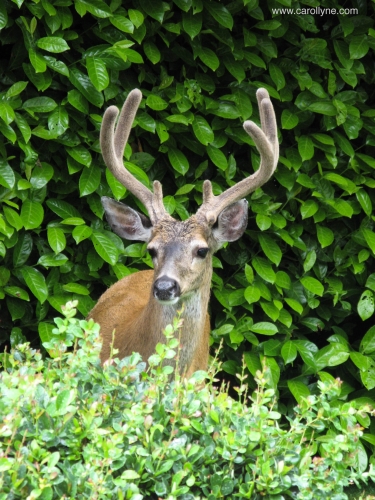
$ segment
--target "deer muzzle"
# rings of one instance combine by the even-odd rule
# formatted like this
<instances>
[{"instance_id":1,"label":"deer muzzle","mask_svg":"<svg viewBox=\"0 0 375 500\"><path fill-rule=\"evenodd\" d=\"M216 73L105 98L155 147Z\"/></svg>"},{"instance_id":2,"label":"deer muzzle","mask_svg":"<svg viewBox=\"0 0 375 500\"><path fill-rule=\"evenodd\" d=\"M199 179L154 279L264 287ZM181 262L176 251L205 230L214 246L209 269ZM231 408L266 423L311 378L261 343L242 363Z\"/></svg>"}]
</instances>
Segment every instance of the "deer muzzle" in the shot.
<instances>
[{"instance_id":1,"label":"deer muzzle","mask_svg":"<svg viewBox=\"0 0 375 500\"><path fill-rule=\"evenodd\" d=\"M170 304L177 302L180 296L181 292L180 287L177 281L167 276L161 276L154 282L153 287L153 294L156 299L161 302L166 302Z\"/></svg>"}]
</instances>

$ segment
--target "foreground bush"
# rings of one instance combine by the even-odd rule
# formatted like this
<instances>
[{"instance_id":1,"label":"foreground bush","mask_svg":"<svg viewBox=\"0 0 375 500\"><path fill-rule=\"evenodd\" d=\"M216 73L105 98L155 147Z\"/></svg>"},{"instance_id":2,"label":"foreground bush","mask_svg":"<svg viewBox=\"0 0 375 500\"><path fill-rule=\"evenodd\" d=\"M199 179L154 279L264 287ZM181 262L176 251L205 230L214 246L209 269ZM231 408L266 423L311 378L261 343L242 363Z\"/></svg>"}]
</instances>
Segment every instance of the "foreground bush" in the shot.
<instances>
[{"instance_id":1,"label":"foreground bush","mask_svg":"<svg viewBox=\"0 0 375 500\"><path fill-rule=\"evenodd\" d=\"M248 396L240 374L239 401L231 399L224 388L214 389L212 376L203 388L202 381L207 374L197 372L190 381L175 380L168 384L171 368L163 365L163 359L175 356L179 321L167 333L167 345L158 345L157 352L150 360L151 369L146 373L138 355L120 361L114 360L101 367L98 355L100 348L98 325L74 318L76 304L71 303L64 309L65 319L57 319L53 339L45 345L54 358L45 360L25 343L10 355L3 354L0 358L4 368L0 380L0 500L21 498L50 500L59 498L122 499L162 498L183 500L226 498L320 499L341 500L348 498L343 489L351 482L375 477L372 467L366 474L367 462L359 442L364 429L360 426L372 412L369 407L340 402L340 382L334 379L319 383L321 394L304 399L287 421L281 425L274 390L269 388L267 369L257 373L258 388L251 397L251 406L247 406ZM72 352L66 352L66 345L73 346Z\"/></svg>"}]
</instances>

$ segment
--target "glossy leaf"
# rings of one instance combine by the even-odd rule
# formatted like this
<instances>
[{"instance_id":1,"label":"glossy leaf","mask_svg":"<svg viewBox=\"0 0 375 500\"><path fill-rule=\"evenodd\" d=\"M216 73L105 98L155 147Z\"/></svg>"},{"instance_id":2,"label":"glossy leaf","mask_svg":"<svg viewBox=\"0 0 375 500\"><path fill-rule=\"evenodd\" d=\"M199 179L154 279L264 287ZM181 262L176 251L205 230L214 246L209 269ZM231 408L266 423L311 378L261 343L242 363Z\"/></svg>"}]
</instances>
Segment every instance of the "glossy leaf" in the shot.
<instances>
[{"instance_id":1,"label":"glossy leaf","mask_svg":"<svg viewBox=\"0 0 375 500\"><path fill-rule=\"evenodd\" d=\"M48 296L48 291L44 276L36 269L32 267L28 266L24 266L21 270L22 275L28 287L36 298L42 303L44 303Z\"/></svg>"},{"instance_id":2,"label":"glossy leaf","mask_svg":"<svg viewBox=\"0 0 375 500\"><path fill-rule=\"evenodd\" d=\"M94 245L95 250L104 261L112 265L116 264L118 257L118 251L116 247L110 239L102 233L95 231L91 234L91 239Z\"/></svg>"},{"instance_id":3,"label":"glossy leaf","mask_svg":"<svg viewBox=\"0 0 375 500\"><path fill-rule=\"evenodd\" d=\"M365 290L361 295L357 307L358 313L361 318L363 321L369 318L374 314L375 308L374 293L370 290Z\"/></svg>"},{"instance_id":4,"label":"glossy leaf","mask_svg":"<svg viewBox=\"0 0 375 500\"><path fill-rule=\"evenodd\" d=\"M189 168L189 164L187 159L185 155L179 150L174 148L169 148L168 153L168 157L171 164L176 171L183 175L187 172Z\"/></svg>"},{"instance_id":5,"label":"glossy leaf","mask_svg":"<svg viewBox=\"0 0 375 500\"><path fill-rule=\"evenodd\" d=\"M300 281L304 287L305 288L312 293L318 295L318 296L322 296L324 292L324 286L315 278L308 276L301 278Z\"/></svg>"},{"instance_id":6,"label":"glossy leaf","mask_svg":"<svg viewBox=\"0 0 375 500\"><path fill-rule=\"evenodd\" d=\"M101 178L101 170L95 165L93 165L89 168L84 168L80 177L79 182L80 196L86 196L96 191L99 185Z\"/></svg>"},{"instance_id":7,"label":"glossy leaf","mask_svg":"<svg viewBox=\"0 0 375 500\"><path fill-rule=\"evenodd\" d=\"M86 65L89 77L96 90L100 92L108 87L109 81L109 76L106 67L105 63L99 58L95 57L86 57Z\"/></svg>"},{"instance_id":8,"label":"glossy leaf","mask_svg":"<svg viewBox=\"0 0 375 500\"><path fill-rule=\"evenodd\" d=\"M42 205L38 202L27 199L23 202L20 215L25 229L33 229L38 228L41 224L43 220L44 216L44 210Z\"/></svg>"},{"instance_id":9,"label":"glossy leaf","mask_svg":"<svg viewBox=\"0 0 375 500\"><path fill-rule=\"evenodd\" d=\"M298 380L288 380L287 382L290 391L298 403L301 404L303 400L303 399L307 398L310 394L310 392L307 386L302 382Z\"/></svg>"},{"instance_id":10,"label":"glossy leaf","mask_svg":"<svg viewBox=\"0 0 375 500\"><path fill-rule=\"evenodd\" d=\"M60 228L51 226L53 227L48 227L47 234L48 242L50 246L55 253L59 253L63 251L66 246L66 240L64 232Z\"/></svg>"},{"instance_id":11,"label":"glossy leaf","mask_svg":"<svg viewBox=\"0 0 375 500\"><path fill-rule=\"evenodd\" d=\"M211 128L206 120L202 116L196 115L193 124L192 123L194 133L196 137L203 145L207 145L214 140L214 135Z\"/></svg>"},{"instance_id":12,"label":"glossy leaf","mask_svg":"<svg viewBox=\"0 0 375 500\"><path fill-rule=\"evenodd\" d=\"M66 41L62 38L49 36L50 37L44 37L40 38L37 42L38 47L49 52L56 53L60 53L69 50L69 46Z\"/></svg>"}]
</instances>

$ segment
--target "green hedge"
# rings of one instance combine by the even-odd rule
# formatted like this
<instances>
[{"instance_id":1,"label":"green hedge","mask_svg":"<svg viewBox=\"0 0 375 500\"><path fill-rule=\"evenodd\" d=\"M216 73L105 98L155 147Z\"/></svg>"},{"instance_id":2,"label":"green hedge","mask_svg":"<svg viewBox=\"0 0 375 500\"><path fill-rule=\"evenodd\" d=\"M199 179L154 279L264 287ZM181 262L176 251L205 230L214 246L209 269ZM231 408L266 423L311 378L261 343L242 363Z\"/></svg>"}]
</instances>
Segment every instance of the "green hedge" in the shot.
<instances>
[{"instance_id":1,"label":"green hedge","mask_svg":"<svg viewBox=\"0 0 375 500\"><path fill-rule=\"evenodd\" d=\"M239 0L232 1L88 0L7 0L0 5L1 76L0 81L0 254L1 342L48 341L52 334L52 318L67 300L79 298L79 311L84 317L107 286L129 273L152 265L142 243L128 244L108 230L99 196L112 196L136 207L139 203L106 171L100 155L98 139L101 118L107 103L121 105L131 88L140 87L144 97L125 156L129 170L148 186L154 178L163 182L167 211L183 219L198 208L204 178L212 179L215 194L255 171L259 163L258 152L242 128L244 119L258 120L255 89L267 87L275 107L280 131L281 157L274 179L250 196L249 225L245 236L216 254L211 303L213 353L223 338L223 370L231 375L239 372L244 356L251 384L264 358L285 403L292 394L298 400L316 390L316 373L333 374L344 379L343 395L371 397L375 384L375 328L371 328L374 310L375 270L374 264L375 236L372 211L375 159L374 56L375 39L373 3L349 1L344 5L349 15L288 12L274 9L342 8L334 1L312 2Z\"/></svg>"},{"instance_id":2,"label":"green hedge","mask_svg":"<svg viewBox=\"0 0 375 500\"><path fill-rule=\"evenodd\" d=\"M278 409L269 371L266 367L256 374L257 388L249 399L243 373L239 375L238 401L234 401L223 386L219 390L212 387L213 376L198 371L190 381L175 379L171 385L167 383L171 367L161 365L164 357L176 356L178 321L170 328L165 345L159 344L148 374L144 373L145 366L137 354L117 362L112 360L101 367L99 358L98 325L74 318L74 304L69 303L64 311L65 319L57 318L51 341L44 346L54 350L54 359L43 359L40 353L23 344L10 355L0 357L4 370L0 374L0 500L18 499L39 500L69 499L128 500L157 499L179 500L250 499L347 500L346 487L354 481L358 486L375 480L375 472L371 466L367 472L367 457L360 442L368 435L359 424L373 412L368 405L340 402L340 380L319 382L319 394L303 401L285 423ZM62 334L73 349L69 353L60 341Z\"/></svg>"}]
</instances>

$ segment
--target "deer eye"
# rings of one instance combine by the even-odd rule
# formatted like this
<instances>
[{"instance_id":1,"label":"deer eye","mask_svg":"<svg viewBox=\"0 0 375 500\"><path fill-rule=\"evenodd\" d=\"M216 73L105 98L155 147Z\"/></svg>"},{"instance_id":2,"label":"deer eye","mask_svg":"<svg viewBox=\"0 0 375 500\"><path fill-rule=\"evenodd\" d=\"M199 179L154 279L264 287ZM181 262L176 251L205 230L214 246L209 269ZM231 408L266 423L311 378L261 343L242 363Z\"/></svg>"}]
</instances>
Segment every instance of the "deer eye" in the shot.
<instances>
[{"instance_id":1,"label":"deer eye","mask_svg":"<svg viewBox=\"0 0 375 500\"><path fill-rule=\"evenodd\" d=\"M203 259L204 258L205 258L209 251L209 248L199 248L197 251L197 256Z\"/></svg>"},{"instance_id":2,"label":"deer eye","mask_svg":"<svg viewBox=\"0 0 375 500\"><path fill-rule=\"evenodd\" d=\"M154 259L156 257L157 253L156 249L154 248L148 248L147 250L152 259Z\"/></svg>"}]
</instances>

